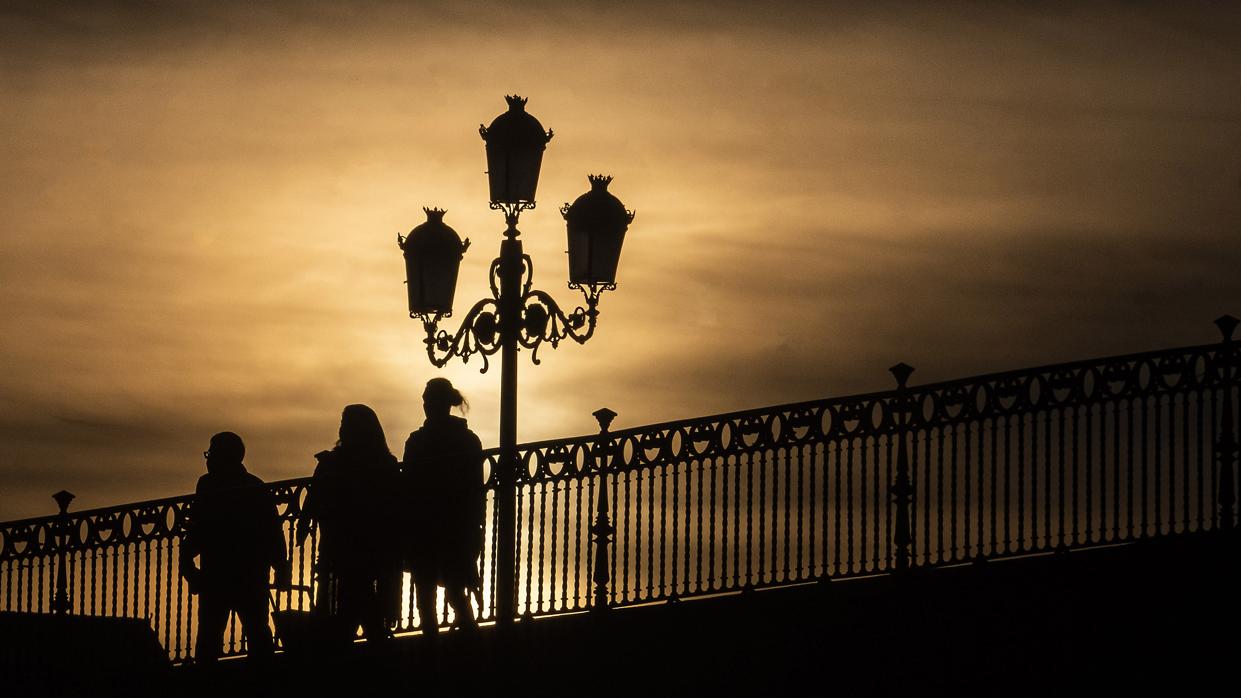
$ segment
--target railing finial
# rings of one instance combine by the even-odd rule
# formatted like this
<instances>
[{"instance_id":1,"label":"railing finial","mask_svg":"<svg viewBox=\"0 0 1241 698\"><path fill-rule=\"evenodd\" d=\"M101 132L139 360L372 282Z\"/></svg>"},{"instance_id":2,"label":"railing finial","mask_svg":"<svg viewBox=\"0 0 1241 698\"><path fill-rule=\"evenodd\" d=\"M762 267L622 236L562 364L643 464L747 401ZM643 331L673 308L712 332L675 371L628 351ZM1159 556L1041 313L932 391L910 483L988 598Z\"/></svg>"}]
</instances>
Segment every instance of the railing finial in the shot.
<instances>
[{"instance_id":1,"label":"railing finial","mask_svg":"<svg viewBox=\"0 0 1241 698\"><path fill-rule=\"evenodd\" d=\"M56 590L52 605L53 612L62 615L68 613L71 607L68 591L66 575L66 551L69 535L69 523L68 508L75 496L66 490L61 490L52 495L58 506L59 510L56 523L57 564L56 573Z\"/></svg>"},{"instance_id":2,"label":"railing finial","mask_svg":"<svg viewBox=\"0 0 1241 698\"><path fill-rule=\"evenodd\" d=\"M1241 321L1232 315L1225 314L1216 319L1214 323L1220 331L1225 343L1233 342L1233 334L1236 328Z\"/></svg>"},{"instance_id":3,"label":"railing finial","mask_svg":"<svg viewBox=\"0 0 1241 698\"><path fill-rule=\"evenodd\" d=\"M595 585L592 611L606 611L609 607L609 594L608 587L611 577L609 548L614 531L609 518L608 481L606 467L608 463L609 440L607 436L611 422L618 414L605 407L593 413L600 426L600 434L595 444L595 452L596 466L600 475L600 495L594 524L589 529L594 538L595 550L592 580Z\"/></svg>"}]
</instances>

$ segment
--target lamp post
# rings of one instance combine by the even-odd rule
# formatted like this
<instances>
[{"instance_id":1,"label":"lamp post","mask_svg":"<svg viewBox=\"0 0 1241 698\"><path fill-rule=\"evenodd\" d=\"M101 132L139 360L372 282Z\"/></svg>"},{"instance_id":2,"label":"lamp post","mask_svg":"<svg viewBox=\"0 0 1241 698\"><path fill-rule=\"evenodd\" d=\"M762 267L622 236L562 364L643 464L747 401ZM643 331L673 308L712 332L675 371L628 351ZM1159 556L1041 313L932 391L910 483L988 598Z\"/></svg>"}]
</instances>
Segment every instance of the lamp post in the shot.
<instances>
[{"instance_id":1,"label":"lamp post","mask_svg":"<svg viewBox=\"0 0 1241 698\"><path fill-rule=\"evenodd\" d=\"M521 212L535 208L535 195L543 152L554 134L525 110L526 98L508 96L509 109L478 130L486 145L491 209L502 211L506 224L498 258L492 262L489 273L491 297L480 300L463 316L459 329L452 333L438 328L439 320L451 316L458 268L468 244L443 222L444 210L426 209L428 220L397 241L405 256L410 316L423 322L428 359L439 368L456 356L465 362L478 353L487 372L489 356L501 352L500 453L497 474L497 622L511 624L516 612L515 494L519 463L517 452L517 352L523 347L530 350L533 364L539 364L538 351L545 341L555 348L566 337L583 344L594 334L602 292L615 289L615 274L625 233L634 214L606 189L612 177L590 175L591 190L561 209L568 231L569 288L581 291L585 305L565 313L549 293L533 288L533 261L524 252L517 225Z\"/></svg>"}]
</instances>

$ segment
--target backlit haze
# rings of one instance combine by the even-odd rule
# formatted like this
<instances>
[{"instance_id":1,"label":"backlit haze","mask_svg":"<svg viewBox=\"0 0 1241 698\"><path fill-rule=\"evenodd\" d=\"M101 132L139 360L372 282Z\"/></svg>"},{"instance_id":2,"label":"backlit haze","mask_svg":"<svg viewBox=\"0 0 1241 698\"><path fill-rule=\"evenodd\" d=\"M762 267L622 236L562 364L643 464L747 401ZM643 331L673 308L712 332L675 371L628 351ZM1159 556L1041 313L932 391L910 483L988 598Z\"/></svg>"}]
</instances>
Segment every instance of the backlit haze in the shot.
<instances>
[{"instance_id":1,"label":"backlit haze","mask_svg":"<svg viewBox=\"0 0 1241 698\"><path fill-rule=\"evenodd\" d=\"M408 319L397 235L424 221L423 205L447 208L446 222L471 241L457 288L458 316L486 293L486 269L498 250L503 217L488 209L483 145L476 128L505 110L504 94L528 96L528 110L556 133L545 154L537 207L520 221L537 284L571 307L560 205L586 191L588 172L614 175L610 190L637 214L622 252L617 291L604 295L597 335L585 346L544 347L539 367L520 355L519 438L524 441L593 432L592 411L605 405L619 412L615 427L888 388L892 363L912 363L915 383L1030 365L1213 341L1215 316L1241 313L1241 14L1227 4L1151 9L1145 5L889 4L858 12L782 3L590 3L325 3L296 10L237 3L5 3L0 24L0 520L52 513L52 491L70 489L77 509L191 492L211 433L234 429L247 441L249 469L269 481L310 474L314 453L334 444L342 406L359 401L377 409L395 453L422 419L420 389L434 375L449 376L471 401L470 423L489 447L497 439L499 366L480 376L477 359L436 371L426 359L419 322Z\"/></svg>"}]
</instances>

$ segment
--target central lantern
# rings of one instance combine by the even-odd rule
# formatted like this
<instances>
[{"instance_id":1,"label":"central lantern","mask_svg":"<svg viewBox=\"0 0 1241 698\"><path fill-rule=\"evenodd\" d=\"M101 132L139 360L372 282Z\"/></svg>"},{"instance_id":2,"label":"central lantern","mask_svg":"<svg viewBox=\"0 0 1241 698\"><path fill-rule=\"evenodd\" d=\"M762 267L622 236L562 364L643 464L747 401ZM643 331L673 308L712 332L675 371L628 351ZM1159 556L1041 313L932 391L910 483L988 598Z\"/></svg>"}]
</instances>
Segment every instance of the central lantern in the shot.
<instances>
[{"instance_id":1,"label":"central lantern","mask_svg":"<svg viewBox=\"0 0 1241 698\"><path fill-rule=\"evenodd\" d=\"M505 96L510 109L496 117L489 126L480 126L479 132L485 142L491 202L499 204L534 204L536 191L543 153L554 132L545 130L537 119L525 111L527 99L517 96Z\"/></svg>"}]
</instances>

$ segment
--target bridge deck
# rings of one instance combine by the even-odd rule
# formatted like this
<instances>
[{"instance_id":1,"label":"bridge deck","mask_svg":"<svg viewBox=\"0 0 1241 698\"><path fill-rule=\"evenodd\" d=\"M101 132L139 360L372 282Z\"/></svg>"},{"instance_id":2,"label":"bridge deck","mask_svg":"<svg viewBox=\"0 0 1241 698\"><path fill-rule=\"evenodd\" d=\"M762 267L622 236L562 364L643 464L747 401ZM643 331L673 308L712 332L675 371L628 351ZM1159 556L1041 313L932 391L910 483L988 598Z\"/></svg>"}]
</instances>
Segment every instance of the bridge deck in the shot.
<instances>
[{"instance_id":1,"label":"bridge deck","mask_svg":"<svg viewBox=\"0 0 1241 698\"><path fill-rule=\"evenodd\" d=\"M449 632L433 644L419 636L402 637L385 648L359 645L354 653L329 659L279 656L269 671L258 672L244 660L226 662L202 672L191 666L173 670L175 695L315 695L360 693L368 689L413 694L434 692L563 695L724 695L827 694L1081 695L1090 690L1151 692L1157 685L1198 693L1220 681L1230 682L1238 646L1238 539L1195 534L1107 548L913 573L907 580L884 577L779 589L607 612L603 617L586 614L519 623L507 638L486 627L475 638Z\"/></svg>"}]
</instances>

